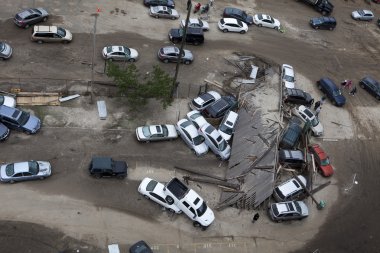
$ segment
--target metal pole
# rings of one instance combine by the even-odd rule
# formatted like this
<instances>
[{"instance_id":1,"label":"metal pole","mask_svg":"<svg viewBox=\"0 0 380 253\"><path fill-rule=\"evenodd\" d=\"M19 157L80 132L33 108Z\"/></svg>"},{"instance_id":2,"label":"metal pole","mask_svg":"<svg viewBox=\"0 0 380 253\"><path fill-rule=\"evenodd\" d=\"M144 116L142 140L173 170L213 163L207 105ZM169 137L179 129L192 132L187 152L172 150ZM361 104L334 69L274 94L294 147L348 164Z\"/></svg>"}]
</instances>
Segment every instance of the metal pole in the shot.
<instances>
[{"instance_id":1,"label":"metal pole","mask_svg":"<svg viewBox=\"0 0 380 253\"><path fill-rule=\"evenodd\" d=\"M174 95L174 91L177 87L177 79L179 70L179 66L181 61L183 49L186 42L186 37L189 19L192 7L192 5L191 0L188 0L187 3L187 16L186 18L184 30L180 49L180 53L179 53L176 66L174 80L173 78L172 91L172 96Z\"/></svg>"},{"instance_id":2,"label":"metal pole","mask_svg":"<svg viewBox=\"0 0 380 253\"><path fill-rule=\"evenodd\" d=\"M94 97L93 91L94 73L94 61L95 57L96 43L96 34L97 18L99 15L99 13L94 13L90 15L95 17L93 32L93 51L91 67L91 79L90 98L90 102L92 105L93 101L93 95Z\"/></svg>"}]
</instances>

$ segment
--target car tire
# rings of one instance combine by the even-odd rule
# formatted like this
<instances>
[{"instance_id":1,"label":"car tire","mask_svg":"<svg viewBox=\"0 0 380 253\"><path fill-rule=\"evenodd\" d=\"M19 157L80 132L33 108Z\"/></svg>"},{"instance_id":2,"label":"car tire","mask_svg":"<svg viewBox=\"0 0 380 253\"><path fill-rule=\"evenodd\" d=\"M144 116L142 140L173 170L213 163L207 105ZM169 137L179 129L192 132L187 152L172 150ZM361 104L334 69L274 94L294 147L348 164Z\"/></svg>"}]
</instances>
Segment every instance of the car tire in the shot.
<instances>
[{"instance_id":1,"label":"car tire","mask_svg":"<svg viewBox=\"0 0 380 253\"><path fill-rule=\"evenodd\" d=\"M66 40L65 40L61 42L64 44L68 44L70 42Z\"/></svg>"},{"instance_id":2,"label":"car tire","mask_svg":"<svg viewBox=\"0 0 380 253\"><path fill-rule=\"evenodd\" d=\"M38 44L42 44L44 42L40 40L37 41Z\"/></svg>"},{"instance_id":3,"label":"car tire","mask_svg":"<svg viewBox=\"0 0 380 253\"><path fill-rule=\"evenodd\" d=\"M322 90L322 87L319 83L318 85L318 89L321 90Z\"/></svg>"},{"instance_id":4,"label":"car tire","mask_svg":"<svg viewBox=\"0 0 380 253\"><path fill-rule=\"evenodd\" d=\"M203 231L207 230L207 227L203 226L201 226L201 230Z\"/></svg>"},{"instance_id":5,"label":"car tire","mask_svg":"<svg viewBox=\"0 0 380 253\"><path fill-rule=\"evenodd\" d=\"M171 205L174 204L174 199L170 196L166 196L165 201L166 199L167 203Z\"/></svg>"},{"instance_id":6,"label":"car tire","mask_svg":"<svg viewBox=\"0 0 380 253\"><path fill-rule=\"evenodd\" d=\"M322 11L321 13L324 17L325 15L326 17L327 13L326 11Z\"/></svg>"},{"instance_id":7,"label":"car tire","mask_svg":"<svg viewBox=\"0 0 380 253\"><path fill-rule=\"evenodd\" d=\"M315 29L318 30L319 28L319 26L316 26Z\"/></svg>"},{"instance_id":8,"label":"car tire","mask_svg":"<svg viewBox=\"0 0 380 253\"><path fill-rule=\"evenodd\" d=\"M192 62L188 61L184 61L185 66L186 65L188 65Z\"/></svg>"},{"instance_id":9,"label":"car tire","mask_svg":"<svg viewBox=\"0 0 380 253\"><path fill-rule=\"evenodd\" d=\"M309 106L310 108L314 103L314 99L312 99Z\"/></svg>"},{"instance_id":10,"label":"car tire","mask_svg":"<svg viewBox=\"0 0 380 253\"><path fill-rule=\"evenodd\" d=\"M241 33L239 34L245 34L246 33L245 30L243 30L239 32Z\"/></svg>"},{"instance_id":11,"label":"car tire","mask_svg":"<svg viewBox=\"0 0 380 253\"><path fill-rule=\"evenodd\" d=\"M200 45L199 44L198 40L197 42L196 40L193 44L196 46Z\"/></svg>"},{"instance_id":12,"label":"car tire","mask_svg":"<svg viewBox=\"0 0 380 253\"><path fill-rule=\"evenodd\" d=\"M168 59L164 59L163 61L164 63L168 63L170 61Z\"/></svg>"},{"instance_id":13,"label":"car tire","mask_svg":"<svg viewBox=\"0 0 380 253\"><path fill-rule=\"evenodd\" d=\"M332 27L330 27L329 30L331 31L335 28Z\"/></svg>"},{"instance_id":14,"label":"car tire","mask_svg":"<svg viewBox=\"0 0 380 253\"><path fill-rule=\"evenodd\" d=\"M226 33L228 32L228 29L223 29L223 32Z\"/></svg>"},{"instance_id":15,"label":"car tire","mask_svg":"<svg viewBox=\"0 0 380 253\"><path fill-rule=\"evenodd\" d=\"M157 15L155 15L155 18L158 19L160 17Z\"/></svg>"},{"instance_id":16,"label":"car tire","mask_svg":"<svg viewBox=\"0 0 380 253\"><path fill-rule=\"evenodd\" d=\"M335 107L337 105L335 100L333 100L332 103Z\"/></svg>"},{"instance_id":17,"label":"car tire","mask_svg":"<svg viewBox=\"0 0 380 253\"><path fill-rule=\"evenodd\" d=\"M38 179L43 180L45 179L45 177L41 177Z\"/></svg>"},{"instance_id":18,"label":"car tire","mask_svg":"<svg viewBox=\"0 0 380 253\"><path fill-rule=\"evenodd\" d=\"M174 214L175 212L173 209L169 208L168 207L168 211Z\"/></svg>"},{"instance_id":19,"label":"car tire","mask_svg":"<svg viewBox=\"0 0 380 253\"><path fill-rule=\"evenodd\" d=\"M109 58L108 61L111 62L114 60L111 58Z\"/></svg>"},{"instance_id":20,"label":"car tire","mask_svg":"<svg viewBox=\"0 0 380 253\"><path fill-rule=\"evenodd\" d=\"M363 83L360 83L359 86L364 89L365 87Z\"/></svg>"},{"instance_id":21,"label":"car tire","mask_svg":"<svg viewBox=\"0 0 380 253\"><path fill-rule=\"evenodd\" d=\"M137 60L133 58L132 58L131 57L128 61L132 63L133 63Z\"/></svg>"},{"instance_id":22,"label":"car tire","mask_svg":"<svg viewBox=\"0 0 380 253\"><path fill-rule=\"evenodd\" d=\"M193 223L194 228L195 227L201 227L201 224L199 222L195 221Z\"/></svg>"},{"instance_id":23,"label":"car tire","mask_svg":"<svg viewBox=\"0 0 380 253\"><path fill-rule=\"evenodd\" d=\"M42 21L42 22L46 22L48 18L46 17L44 17Z\"/></svg>"},{"instance_id":24,"label":"car tire","mask_svg":"<svg viewBox=\"0 0 380 253\"><path fill-rule=\"evenodd\" d=\"M173 20L174 20L178 19L175 17L170 18Z\"/></svg>"},{"instance_id":25,"label":"car tire","mask_svg":"<svg viewBox=\"0 0 380 253\"><path fill-rule=\"evenodd\" d=\"M119 175L118 174L117 179L122 179L120 180L125 179L126 176L124 175Z\"/></svg>"}]
</instances>

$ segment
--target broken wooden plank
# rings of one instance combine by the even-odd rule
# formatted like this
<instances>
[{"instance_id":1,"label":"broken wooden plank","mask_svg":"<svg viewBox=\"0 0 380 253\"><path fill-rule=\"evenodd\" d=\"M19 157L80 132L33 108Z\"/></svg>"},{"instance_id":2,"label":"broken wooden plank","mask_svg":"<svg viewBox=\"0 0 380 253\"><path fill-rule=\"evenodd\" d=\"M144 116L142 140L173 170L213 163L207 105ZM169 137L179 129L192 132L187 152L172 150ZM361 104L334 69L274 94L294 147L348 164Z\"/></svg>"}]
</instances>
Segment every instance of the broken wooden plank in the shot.
<instances>
[{"instance_id":1,"label":"broken wooden plank","mask_svg":"<svg viewBox=\"0 0 380 253\"><path fill-rule=\"evenodd\" d=\"M238 190L240 189L240 185L239 184L235 184L222 181L213 179L198 178L194 177L187 176L183 176L183 178L185 182L190 181L206 183L223 186L226 187L230 188L234 190Z\"/></svg>"},{"instance_id":2,"label":"broken wooden plank","mask_svg":"<svg viewBox=\"0 0 380 253\"><path fill-rule=\"evenodd\" d=\"M223 181L225 181L227 180L223 178L218 176L213 175L203 172L198 171L193 169L180 167L178 166L174 166L174 168L186 171L194 174L198 174L204 176L212 178Z\"/></svg>"}]
</instances>

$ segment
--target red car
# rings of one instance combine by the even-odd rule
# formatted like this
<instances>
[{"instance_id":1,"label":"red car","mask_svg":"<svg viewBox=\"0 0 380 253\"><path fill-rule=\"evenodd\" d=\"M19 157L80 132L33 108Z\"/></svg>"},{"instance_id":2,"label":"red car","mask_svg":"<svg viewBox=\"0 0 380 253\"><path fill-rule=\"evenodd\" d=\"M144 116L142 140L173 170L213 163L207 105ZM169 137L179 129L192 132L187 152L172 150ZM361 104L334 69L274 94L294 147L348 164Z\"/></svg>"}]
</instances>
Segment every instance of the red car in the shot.
<instances>
[{"instance_id":1,"label":"red car","mask_svg":"<svg viewBox=\"0 0 380 253\"><path fill-rule=\"evenodd\" d=\"M332 165L331 166L329 158L328 156L321 147L317 144L313 144L309 146L309 152L313 154L314 155L314 159L319 171L320 171L323 176L327 177L331 176L334 172Z\"/></svg>"}]
</instances>

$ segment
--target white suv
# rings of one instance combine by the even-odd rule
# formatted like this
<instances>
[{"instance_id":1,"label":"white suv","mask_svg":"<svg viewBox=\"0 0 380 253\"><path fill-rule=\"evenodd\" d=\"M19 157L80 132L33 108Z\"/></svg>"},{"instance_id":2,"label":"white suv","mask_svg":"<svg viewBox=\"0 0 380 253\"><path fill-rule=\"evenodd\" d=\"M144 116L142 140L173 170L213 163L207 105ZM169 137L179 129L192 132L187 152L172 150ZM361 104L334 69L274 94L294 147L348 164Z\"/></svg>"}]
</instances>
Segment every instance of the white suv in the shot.
<instances>
[{"instance_id":1,"label":"white suv","mask_svg":"<svg viewBox=\"0 0 380 253\"><path fill-rule=\"evenodd\" d=\"M205 142L216 155L218 157L223 160L228 160L230 156L231 150L231 148L227 142L213 126L208 123L206 123L199 129L199 133L205 138Z\"/></svg>"},{"instance_id":2,"label":"white suv","mask_svg":"<svg viewBox=\"0 0 380 253\"><path fill-rule=\"evenodd\" d=\"M224 117L219 126L218 132L220 133L223 138L227 141L229 141L234 133L234 129L237 121L238 119L238 114L232 111L229 111Z\"/></svg>"},{"instance_id":3,"label":"white suv","mask_svg":"<svg viewBox=\"0 0 380 253\"><path fill-rule=\"evenodd\" d=\"M282 84L287 88L291 88L291 89L295 88L295 76L293 67L289 65L285 64L282 65L281 76Z\"/></svg>"},{"instance_id":4,"label":"white suv","mask_svg":"<svg viewBox=\"0 0 380 253\"><path fill-rule=\"evenodd\" d=\"M291 178L291 179L283 183L275 188L273 194L274 198L279 202L283 202L286 201L291 200L298 196L302 193L304 192L304 190L302 186L298 181L296 178ZM296 177L306 186L307 180L306 182L306 178L301 175L300 175Z\"/></svg>"}]
</instances>

